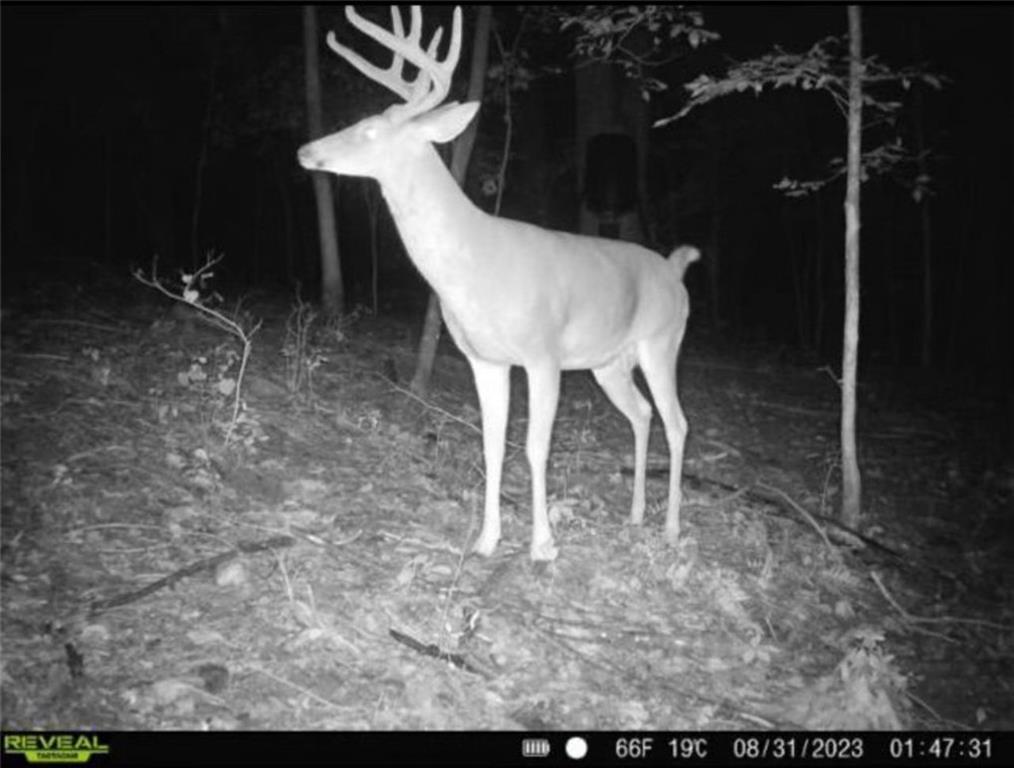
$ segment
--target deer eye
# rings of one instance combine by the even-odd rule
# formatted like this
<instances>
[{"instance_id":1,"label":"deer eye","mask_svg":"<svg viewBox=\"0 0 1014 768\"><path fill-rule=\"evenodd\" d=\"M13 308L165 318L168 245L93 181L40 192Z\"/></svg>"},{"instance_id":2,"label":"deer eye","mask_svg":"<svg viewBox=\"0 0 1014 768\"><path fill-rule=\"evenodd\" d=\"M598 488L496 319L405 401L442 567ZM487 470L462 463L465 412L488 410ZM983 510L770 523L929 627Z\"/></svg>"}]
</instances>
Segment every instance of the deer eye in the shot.
<instances>
[{"instance_id":1,"label":"deer eye","mask_svg":"<svg viewBox=\"0 0 1014 768\"><path fill-rule=\"evenodd\" d=\"M364 126L361 134L362 138L368 141L372 141L376 138L378 131L378 126L375 124L369 124Z\"/></svg>"}]
</instances>

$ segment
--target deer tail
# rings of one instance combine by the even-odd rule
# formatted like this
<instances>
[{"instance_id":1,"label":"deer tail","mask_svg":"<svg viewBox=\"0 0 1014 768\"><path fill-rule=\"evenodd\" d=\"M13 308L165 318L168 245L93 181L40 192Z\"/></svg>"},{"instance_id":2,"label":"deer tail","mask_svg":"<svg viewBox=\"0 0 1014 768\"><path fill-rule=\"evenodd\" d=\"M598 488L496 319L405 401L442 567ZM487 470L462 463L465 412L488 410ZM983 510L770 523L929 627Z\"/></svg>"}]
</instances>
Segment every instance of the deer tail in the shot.
<instances>
[{"instance_id":1,"label":"deer tail","mask_svg":"<svg viewBox=\"0 0 1014 768\"><path fill-rule=\"evenodd\" d=\"M681 245L673 250L668 259L681 280L687 267L694 262L700 259L701 254L698 248L688 245Z\"/></svg>"}]
</instances>

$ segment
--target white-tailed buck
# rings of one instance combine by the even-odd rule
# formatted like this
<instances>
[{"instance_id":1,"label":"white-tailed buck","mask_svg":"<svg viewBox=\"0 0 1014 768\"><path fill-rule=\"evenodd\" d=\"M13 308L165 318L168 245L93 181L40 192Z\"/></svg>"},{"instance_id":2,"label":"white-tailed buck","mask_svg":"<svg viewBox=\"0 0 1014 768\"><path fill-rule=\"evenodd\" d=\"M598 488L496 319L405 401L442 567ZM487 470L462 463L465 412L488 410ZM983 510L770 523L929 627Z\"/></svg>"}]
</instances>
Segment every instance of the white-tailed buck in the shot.
<instances>
[{"instance_id":1,"label":"white-tailed buck","mask_svg":"<svg viewBox=\"0 0 1014 768\"><path fill-rule=\"evenodd\" d=\"M440 104L447 96L461 47L462 9L455 8L449 51L442 62L437 55L443 29L437 29L427 49L421 45L422 12L414 5L407 36L397 8L392 7L392 32L345 8L349 23L393 52L391 66L381 70L328 35L328 45L363 74L393 91L404 101L341 131L303 146L297 156L306 169L377 179L410 257L439 297L446 326L471 365L481 407L486 481L483 527L473 549L484 556L492 554L502 534L499 501L509 398L509 372L514 364L525 368L529 393L529 420L526 450L531 470L533 521L531 559L550 560L556 556L546 505L546 468L562 370L591 370L608 397L631 423L636 443L631 523L640 524L644 515L646 460L652 409L633 381L633 368L640 365L662 418L670 452L666 537L673 543L679 537L682 464L687 425L676 391L676 363L688 315L688 296L682 280L686 266L700 256L692 246L678 247L668 259L635 244L553 231L484 213L465 196L433 146L462 134L480 106L478 102ZM411 81L402 74L406 60L419 69Z\"/></svg>"}]
</instances>

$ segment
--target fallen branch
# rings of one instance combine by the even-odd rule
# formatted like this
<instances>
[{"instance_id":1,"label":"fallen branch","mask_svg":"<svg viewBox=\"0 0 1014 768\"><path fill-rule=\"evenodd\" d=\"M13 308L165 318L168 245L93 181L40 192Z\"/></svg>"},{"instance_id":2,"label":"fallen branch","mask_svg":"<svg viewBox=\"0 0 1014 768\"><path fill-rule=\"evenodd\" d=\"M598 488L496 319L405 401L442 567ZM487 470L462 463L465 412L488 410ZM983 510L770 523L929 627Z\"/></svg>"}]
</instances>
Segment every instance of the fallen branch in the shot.
<instances>
[{"instance_id":1,"label":"fallen branch","mask_svg":"<svg viewBox=\"0 0 1014 768\"><path fill-rule=\"evenodd\" d=\"M173 585L185 578L206 571L212 571L220 565L243 554L249 554L271 549L290 546L296 543L296 539L290 536L282 535L258 542L247 542L238 544L235 549L187 565L141 588L108 598L93 601L89 607L89 615L91 619L105 611L137 601L160 590Z\"/></svg>"},{"instance_id":2,"label":"fallen branch","mask_svg":"<svg viewBox=\"0 0 1014 768\"><path fill-rule=\"evenodd\" d=\"M804 518L815 530L824 542L828 550L833 556L838 557L838 551L831 542L825 531L808 511L781 489L767 484L760 480L756 485L761 488L777 495L787 504Z\"/></svg>"},{"instance_id":3,"label":"fallen branch","mask_svg":"<svg viewBox=\"0 0 1014 768\"><path fill-rule=\"evenodd\" d=\"M492 677L489 672L479 668L463 655L444 651L435 643L425 644L412 637L393 629L389 629L389 634L393 639L422 654L451 664L466 671L478 674L488 679Z\"/></svg>"}]
</instances>

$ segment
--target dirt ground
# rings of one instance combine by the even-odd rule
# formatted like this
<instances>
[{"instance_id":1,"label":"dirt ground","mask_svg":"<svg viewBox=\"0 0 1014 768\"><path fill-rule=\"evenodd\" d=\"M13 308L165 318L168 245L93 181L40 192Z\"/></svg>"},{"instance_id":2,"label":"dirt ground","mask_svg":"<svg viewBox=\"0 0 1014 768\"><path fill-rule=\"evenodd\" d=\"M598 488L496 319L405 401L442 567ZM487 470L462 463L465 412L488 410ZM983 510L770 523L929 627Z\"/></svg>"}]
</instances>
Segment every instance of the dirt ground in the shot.
<instances>
[{"instance_id":1,"label":"dirt ground","mask_svg":"<svg viewBox=\"0 0 1014 768\"><path fill-rule=\"evenodd\" d=\"M832 520L839 500L837 386L830 373L768 351L725 348L691 325L680 368L681 398L691 426L684 480L683 538L677 549L662 540L667 453L658 417L653 420L645 526L628 526L633 442L628 426L586 372L565 374L549 469L551 514L560 557L536 569L528 559L530 515L523 374L515 370L503 493L504 538L492 559L468 555L480 522L483 479L478 407L467 364L450 344L442 345L430 394L423 400L408 393L419 319L361 316L335 327L291 315L287 303L251 302L245 323L261 320L234 411L241 345L230 335L133 281L110 290L39 290L3 304L2 349L2 724L4 729L645 729L1014 729L1014 527L1011 465L1004 463L1003 424L986 403L947 394L937 382L898 383L864 370L859 423L866 518L862 531L845 531Z\"/></svg>"}]
</instances>

